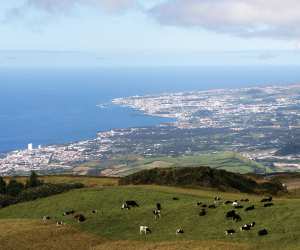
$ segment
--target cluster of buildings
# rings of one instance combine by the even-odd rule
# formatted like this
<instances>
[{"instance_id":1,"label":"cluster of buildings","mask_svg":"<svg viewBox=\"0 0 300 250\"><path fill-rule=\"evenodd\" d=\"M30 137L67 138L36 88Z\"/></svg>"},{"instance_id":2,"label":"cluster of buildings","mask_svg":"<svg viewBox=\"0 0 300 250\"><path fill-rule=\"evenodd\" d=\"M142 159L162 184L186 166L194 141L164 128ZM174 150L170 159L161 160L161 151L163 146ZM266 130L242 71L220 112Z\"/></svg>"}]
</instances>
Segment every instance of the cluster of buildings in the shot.
<instances>
[{"instance_id":1,"label":"cluster of buildings","mask_svg":"<svg viewBox=\"0 0 300 250\"><path fill-rule=\"evenodd\" d=\"M114 130L98 133L95 139L76 142L64 145L39 146L35 148L30 143L26 150L14 151L4 155L0 155L0 175L7 175L22 174L34 170L46 173L69 171L85 162L96 161L104 161L118 156L131 155L140 155L145 157L160 156L172 156L212 151L234 151L239 152L250 159L262 162L275 170L292 170L299 169L300 151L291 155L278 156L277 152L294 138L299 137L300 133L300 85L292 85L226 90L228 89L156 95L157 96L137 96L112 100L115 104L127 106L142 111L148 115L171 118L175 120L172 124L162 124L158 126L142 128L131 128Z\"/></svg>"}]
</instances>

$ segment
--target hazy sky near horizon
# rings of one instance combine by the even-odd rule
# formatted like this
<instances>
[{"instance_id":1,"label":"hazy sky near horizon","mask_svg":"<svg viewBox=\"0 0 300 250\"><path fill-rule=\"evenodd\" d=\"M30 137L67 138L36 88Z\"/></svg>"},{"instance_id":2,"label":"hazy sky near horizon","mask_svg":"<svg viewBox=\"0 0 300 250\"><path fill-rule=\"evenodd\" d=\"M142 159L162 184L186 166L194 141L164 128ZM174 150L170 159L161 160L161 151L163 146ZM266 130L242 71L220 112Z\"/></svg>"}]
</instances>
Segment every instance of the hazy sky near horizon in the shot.
<instances>
[{"instance_id":1,"label":"hazy sky near horizon","mask_svg":"<svg viewBox=\"0 0 300 250\"><path fill-rule=\"evenodd\" d=\"M80 60L81 64L96 65L192 65L237 64L253 65L268 64L300 64L300 1L296 0L149 0L10 0L0 2L0 65L9 66L15 65L48 63L69 64Z\"/></svg>"}]
</instances>

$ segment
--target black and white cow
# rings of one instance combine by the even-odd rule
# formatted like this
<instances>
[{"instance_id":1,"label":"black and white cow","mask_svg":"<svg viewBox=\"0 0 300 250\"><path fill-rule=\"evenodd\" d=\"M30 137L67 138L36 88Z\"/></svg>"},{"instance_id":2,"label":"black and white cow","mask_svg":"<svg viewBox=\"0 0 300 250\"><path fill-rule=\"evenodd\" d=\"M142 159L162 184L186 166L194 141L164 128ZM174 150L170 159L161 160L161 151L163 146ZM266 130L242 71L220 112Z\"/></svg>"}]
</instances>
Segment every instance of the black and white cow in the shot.
<instances>
[{"instance_id":1,"label":"black and white cow","mask_svg":"<svg viewBox=\"0 0 300 250\"><path fill-rule=\"evenodd\" d=\"M43 216L42 220L43 220L44 223L48 223L46 222L48 221L52 218L49 216Z\"/></svg>"},{"instance_id":2,"label":"black and white cow","mask_svg":"<svg viewBox=\"0 0 300 250\"><path fill-rule=\"evenodd\" d=\"M161 216L161 211L156 209L152 211L154 212L153 213L155 217L155 219L159 219Z\"/></svg>"},{"instance_id":3,"label":"black and white cow","mask_svg":"<svg viewBox=\"0 0 300 250\"><path fill-rule=\"evenodd\" d=\"M176 230L176 235L181 234L185 233L183 232L185 231L181 228L180 228Z\"/></svg>"},{"instance_id":4,"label":"black and white cow","mask_svg":"<svg viewBox=\"0 0 300 250\"><path fill-rule=\"evenodd\" d=\"M146 236L147 233L151 233L151 231L149 227L147 226L140 226L140 234L145 234Z\"/></svg>"},{"instance_id":5,"label":"black and white cow","mask_svg":"<svg viewBox=\"0 0 300 250\"><path fill-rule=\"evenodd\" d=\"M225 234L228 235L233 235L235 232L235 230L231 229L227 229L229 230L225 230Z\"/></svg>"},{"instance_id":6,"label":"black and white cow","mask_svg":"<svg viewBox=\"0 0 300 250\"><path fill-rule=\"evenodd\" d=\"M87 219L86 218L84 215L80 214L76 214L74 217L74 220L75 218L78 222L79 223L83 222Z\"/></svg>"},{"instance_id":7,"label":"black and white cow","mask_svg":"<svg viewBox=\"0 0 300 250\"><path fill-rule=\"evenodd\" d=\"M75 211L73 210L68 210L70 211L66 211L63 213L63 217L64 216L70 215L75 213Z\"/></svg>"},{"instance_id":8,"label":"black and white cow","mask_svg":"<svg viewBox=\"0 0 300 250\"><path fill-rule=\"evenodd\" d=\"M156 209L160 211L162 208L160 203L156 203Z\"/></svg>"},{"instance_id":9,"label":"black and white cow","mask_svg":"<svg viewBox=\"0 0 300 250\"><path fill-rule=\"evenodd\" d=\"M215 209L216 207L216 205L214 204L212 204L207 207L210 208Z\"/></svg>"},{"instance_id":10,"label":"black and white cow","mask_svg":"<svg viewBox=\"0 0 300 250\"><path fill-rule=\"evenodd\" d=\"M57 221L56 224L56 226L60 226L64 225L64 222L62 221Z\"/></svg>"},{"instance_id":11,"label":"black and white cow","mask_svg":"<svg viewBox=\"0 0 300 250\"><path fill-rule=\"evenodd\" d=\"M205 216L206 214L206 210L205 209L201 209L200 213L199 211L199 216Z\"/></svg>"},{"instance_id":12,"label":"black and white cow","mask_svg":"<svg viewBox=\"0 0 300 250\"><path fill-rule=\"evenodd\" d=\"M125 201L125 204L130 207L139 207L138 203L136 201L132 200L129 200Z\"/></svg>"}]
</instances>

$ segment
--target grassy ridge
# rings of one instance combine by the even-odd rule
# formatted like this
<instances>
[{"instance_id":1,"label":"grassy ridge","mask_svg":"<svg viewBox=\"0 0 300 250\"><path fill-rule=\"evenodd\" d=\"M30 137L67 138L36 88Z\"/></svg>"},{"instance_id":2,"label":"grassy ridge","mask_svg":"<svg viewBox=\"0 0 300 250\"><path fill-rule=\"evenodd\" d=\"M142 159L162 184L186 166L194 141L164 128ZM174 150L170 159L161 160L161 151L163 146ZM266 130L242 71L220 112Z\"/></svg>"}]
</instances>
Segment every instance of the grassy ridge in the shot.
<instances>
[{"instance_id":1,"label":"grassy ridge","mask_svg":"<svg viewBox=\"0 0 300 250\"><path fill-rule=\"evenodd\" d=\"M198 217L199 209L196 205L197 200L210 204L214 195L220 195L225 199L235 199L246 198L243 194L218 193L214 191L208 191L168 187L150 186L127 187L102 187L74 190L67 193L12 206L0 210L0 220L15 219L22 219L39 220L44 215L49 215L59 220L64 220L68 225L85 234L97 235L100 239L107 239L95 249L104 249L105 245L110 246L105 249L118 249L119 244L124 245L124 249L154 249L160 245L169 244L171 249L181 249L185 246L191 245L190 249L194 249L198 246L204 247L203 242L210 242L211 246L222 245L219 249L269 249L296 249L300 244L300 226L298 222L300 218L300 199L275 199L275 207L263 208L259 201L261 197L252 195L246 195L258 208L251 212L240 211L244 223L257 221L257 227L249 232L239 232L231 237L224 236L224 230L230 228L237 229L243 223L235 223L223 217L230 207L223 205L214 210L208 210L208 215L204 217ZM62 217L62 212L69 209L73 209L86 215L88 220L80 225L70 217ZM123 211L119 208L126 199L134 199L140 204L140 208ZM161 202L163 207L161 220L154 221L152 213L156 202ZM153 231L152 235L140 236L138 231L139 225L149 225ZM257 236L257 229L266 227L271 232L268 236L261 238ZM175 229L182 226L186 233L181 236L175 236ZM99 209L99 214L91 214L92 209ZM171 200L174 196L179 197L178 201ZM177 241L182 244L182 248L178 248ZM138 242L144 240L147 244ZM206 249L217 249L212 247Z\"/></svg>"},{"instance_id":2,"label":"grassy ridge","mask_svg":"<svg viewBox=\"0 0 300 250\"><path fill-rule=\"evenodd\" d=\"M203 187L208 188L213 188L225 191L234 191L252 193L267 193L276 194L286 191L280 182L275 180L264 181L260 183L256 182L253 178L240 174L206 167L172 167L168 168L156 168L142 171L120 178L120 184L124 185L134 184L132 185L151 184L164 185L181 186L197 188Z\"/></svg>"}]
</instances>

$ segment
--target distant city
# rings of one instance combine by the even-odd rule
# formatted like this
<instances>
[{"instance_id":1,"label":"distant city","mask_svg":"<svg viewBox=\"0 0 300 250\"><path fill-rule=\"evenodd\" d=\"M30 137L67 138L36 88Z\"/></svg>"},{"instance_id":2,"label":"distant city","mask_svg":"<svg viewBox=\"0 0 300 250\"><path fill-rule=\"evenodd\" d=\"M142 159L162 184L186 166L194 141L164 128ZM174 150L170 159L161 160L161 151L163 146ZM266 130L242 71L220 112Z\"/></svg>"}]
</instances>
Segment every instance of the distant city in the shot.
<instances>
[{"instance_id":1,"label":"distant city","mask_svg":"<svg viewBox=\"0 0 300 250\"><path fill-rule=\"evenodd\" d=\"M169 93L159 95L126 97L112 100L113 104L134 108L148 115L175 119L174 122L151 127L120 129L98 133L95 139L76 142L70 144L45 146L28 144L28 149L15 151L0 156L0 175L6 175L25 174L32 170L40 171L44 173L53 173L70 171L74 168L88 162L99 161L120 155L140 155L144 157L186 155L219 151L235 151L248 158L259 162L271 168L274 172L283 171L300 171L300 145L297 140L300 134L300 85L291 85L287 86L275 86L235 89L223 89L204 91Z\"/></svg>"}]
</instances>

